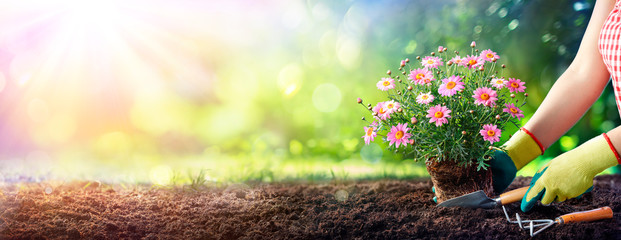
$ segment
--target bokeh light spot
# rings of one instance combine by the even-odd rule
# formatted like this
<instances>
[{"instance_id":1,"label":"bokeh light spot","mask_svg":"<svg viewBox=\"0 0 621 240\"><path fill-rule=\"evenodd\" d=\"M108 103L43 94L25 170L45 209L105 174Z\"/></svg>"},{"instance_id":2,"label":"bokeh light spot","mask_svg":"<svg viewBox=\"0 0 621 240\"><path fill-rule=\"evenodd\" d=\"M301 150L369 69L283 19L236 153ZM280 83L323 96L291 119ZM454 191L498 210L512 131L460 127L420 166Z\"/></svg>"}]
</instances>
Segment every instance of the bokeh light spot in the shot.
<instances>
[{"instance_id":1,"label":"bokeh light spot","mask_svg":"<svg viewBox=\"0 0 621 240\"><path fill-rule=\"evenodd\" d=\"M475 34L480 34L482 31L482 26L480 25L476 25L478 26L475 26L473 30Z\"/></svg>"},{"instance_id":2,"label":"bokeh light spot","mask_svg":"<svg viewBox=\"0 0 621 240\"><path fill-rule=\"evenodd\" d=\"M291 140L289 146L291 154L295 155L299 155L302 153L303 149L303 144L296 140Z\"/></svg>"},{"instance_id":3,"label":"bokeh light spot","mask_svg":"<svg viewBox=\"0 0 621 240\"><path fill-rule=\"evenodd\" d=\"M553 35L549 33L545 33L547 34L542 35L541 39L543 43L546 43L553 39L554 35Z\"/></svg>"},{"instance_id":4,"label":"bokeh light spot","mask_svg":"<svg viewBox=\"0 0 621 240\"><path fill-rule=\"evenodd\" d=\"M351 70L355 69L359 66L361 59L361 43L356 39L350 36L344 36L339 39L337 46L337 56L342 65L347 69Z\"/></svg>"},{"instance_id":5,"label":"bokeh light spot","mask_svg":"<svg viewBox=\"0 0 621 240\"><path fill-rule=\"evenodd\" d=\"M325 83L327 84L322 84L317 87L314 91L312 97L313 104L318 111L325 112L332 112L336 110L340 105L342 99L340 90L336 85L329 83Z\"/></svg>"},{"instance_id":6,"label":"bokeh light spot","mask_svg":"<svg viewBox=\"0 0 621 240\"><path fill-rule=\"evenodd\" d=\"M502 8L498 11L498 16L501 18L507 17L505 16L509 13L508 12L506 8Z\"/></svg>"},{"instance_id":7,"label":"bokeh light spot","mask_svg":"<svg viewBox=\"0 0 621 240\"><path fill-rule=\"evenodd\" d=\"M519 20L515 19L513 19L508 25L508 29L511 30L513 30L519 26Z\"/></svg>"},{"instance_id":8,"label":"bokeh light spot","mask_svg":"<svg viewBox=\"0 0 621 240\"><path fill-rule=\"evenodd\" d=\"M578 136L574 135L570 136L565 136L561 137L559 141L560 143L561 149L566 152L571 150L577 146L578 142Z\"/></svg>"},{"instance_id":9,"label":"bokeh light spot","mask_svg":"<svg viewBox=\"0 0 621 240\"><path fill-rule=\"evenodd\" d=\"M576 12L584 10L590 8L590 4L585 2L582 2L578 1L573 4L573 7Z\"/></svg>"},{"instance_id":10,"label":"bokeh light spot","mask_svg":"<svg viewBox=\"0 0 621 240\"><path fill-rule=\"evenodd\" d=\"M558 47L558 51L559 55L565 55L567 52L567 47L565 45L561 45Z\"/></svg>"},{"instance_id":11,"label":"bokeh light spot","mask_svg":"<svg viewBox=\"0 0 621 240\"><path fill-rule=\"evenodd\" d=\"M377 144L373 143L368 144L370 145L364 145L360 151L360 154L363 160L364 160L371 163L376 163L380 161L383 155L383 151L381 147Z\"/></svg>"},{"instance_id":12,"label":"bokeh light spot","mask_svg":"<svg viewBox=\"0 0 621 240\"><path fill-rule=\"evenodd\" d=\"M410 40L407 46L405 47L404 52L407 54L413 54L417 47L417 42L414 40Z\"/></svg>"},{"instance_id":13,"label":"bokeh light spot","mask_svg":"<svg viewBox=\"0 0 621 240\"><path fill-rule=\"evenodd\" d=\"M600 126L600 131L603 132L607 132L615 128L616 126L614 122L609 120L605 120Z\"/></svg>"},{"instance_id":14,"label":"bokeh light spot","mask_svg":"<svg viewBox=\"0 0 621 240\"><path fill-rule=\"evenodd\" d=\"M499 9L500 5L498 2L493 2L488 8L485 13L486 13L487 16L489 16L493 14Z\"/></svg>"},{"instance_id":15,"label":"bokeh light spot","mask_svg":"<svg viewBox=\"0 0 621 240\"><path fill-rule=\"evenodd\" d=\"M165 165L159 165L151 169L150 174L150 178L152 183L159 185L169 185L171 182L173 176L173 172L171 168L169 166Z\"/></svg>"},{"instance_id":16,"label":"bokeh light spot","mask_svg":"<svg viewBox=\"0 0 621 240\"><path fill-rule=\"evenodd\" d=\"M18 83L20 86L24 86L25 85L29 82L31 78L31 74L29 73L28 73L21 75L18 79Z\"/></svg>"},{"instance_id":17,"label":"bokeh light spot","mask_svg":"<svg viewBox=\"0 0 621 240\"><path fill-rule=\"evenodd\" d=\"M301 83L302 85L304 72L298 65L293 63L286 66L281 70L279 74L277 83L280 90L284 96L289 97L294 96L300 88Z\"/></svg>"},{"instance_id":18,"label":"bokeh light spot","mask_svg":"<svg viewBox=\"0 0 621 240\"><path fill-rule=\"evenodd\" d=\"M340 202L344 202L347 201L348 197L349 197L349 193L345 190L338 190L334 195L336 200Z\"/></svg>"}]
</instances>

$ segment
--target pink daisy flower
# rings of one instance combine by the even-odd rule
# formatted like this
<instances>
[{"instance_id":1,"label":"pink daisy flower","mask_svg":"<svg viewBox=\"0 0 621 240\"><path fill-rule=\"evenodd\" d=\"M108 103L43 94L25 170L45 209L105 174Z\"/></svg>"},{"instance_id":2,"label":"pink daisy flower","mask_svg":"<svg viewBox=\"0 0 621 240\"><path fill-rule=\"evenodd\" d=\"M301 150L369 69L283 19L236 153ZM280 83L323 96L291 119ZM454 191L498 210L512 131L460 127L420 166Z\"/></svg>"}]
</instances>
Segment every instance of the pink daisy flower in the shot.
<instances>
[{"instance_id":1,"label":"pink daisy flower","mask_svg":"<svg viewBox=\"0 0 621 240\"><path fill-rule=\"evenodd\" d=\"M413 134L407 132L410 128L407 128L407 123L403 123L402 125L401 123L396 126L392 126L391 131L388 133L387 138L390 141L389 146L392 146L394 143L398 149L400 144L404 145L405 146L409 143L409 139L412 135Z\"/></svg>"},{"instance_id":2,"label":"pink daisy flower","mask_svg":"<svg viewBox=\"0 0 621 240\"><path fill-rule=\"evenodd\" d=\"M376 85L379 90L386 91L390 89L394 89L395 88L394 79L390 78L382 78Z\"/></svg>"},{"instance_id":3,"label":"pink daisy flower","mask_svg":"<svg viewBox=\"0 0 621 240\"><path fill-rule=\"evenodd\" d=\"M483 50L480 55L480 57L486 61L492 62L499 59L499 54L498 56L496 52L491 51L491 49L487 49L489 50Z\"/></svg>"},{"instance_id":4,"label":"pink daisy flower","mask_svg":"<svg viewBox=\"0 0 621 240\"><path fill-rule=\"evenodd\" d=\"M522 110L518 108L512 103L508 104L505 104L506 108L503 109L503 112L507 112L511 114L512 117L515 117L519 119L517 120L521 120L522 117L524 117L523 112Z\"/></svg>"},{"instance_id":5,"label":"pink daisy flower","mask_svg":"<svg viewBox=\"0 0 621 240\"><path fill-rule=\"evenodd\" d=\"M464 84L465 83L461 82L461 77L457 76L452 76L450 77L442 80L443 84L441 84L438 90L439 93L443 96L451 96L455 95L458 91L464 89Z\"/></svg>"},{"instance_id":6,"label":"pink daisy flower","mask_svg":"<svg viewBox=\"0 0 621 240\"><path fill-rule=\"evenodd\" d=\"M525 92L523 91L527 88L523 85L526 84L519 79L509 78L506 84L507 88L511 91L509 92Z\"/></svg>"},{"instance_id":7,"label":"pink daisy flower","mask_svg":"<svg viewBox=\"0 0 621 240\"><path fill-rule=\"evenodd\" d=\"M477 105L481 105L482 104L486 106L491 106L495 105L495 101L498 100L496 91L492 90L491 88L483 87L482 88L478 88L474 91L474 95L472 97L476 98L474 103Z\"/></svg>"},{"instance_id":8,"label":"pink daisy flower","mask_svg":"<svg viewBox=\"0 0 621 240\"><path fill-rule=\"evenodd\" d=\"M448 114L452 112L450 110L444 106L438 105L431 107L428 111L427 110L428 114L426 117L431 118L429 122L432 123L436 122L435 123L437 127L441 126L443 124L448 122L447 118L452 117Z\"/></svg>"},{"instance_id":9,"label":"pink daisy flower","mask_svg":"<svg viewBox=\"0 0 621 240\"><path fill-rule=\"evenodd\" d=\"M489 141L492 145L495 141L496 142L500 141L501 131L502 130L498 129L496 125L489 124L485 124L487 125L484 125L482 130L480 130L480 133L485 141Z\"/></svg>"},{"instance_id":10,"label":"pink daisy flower","mask_svg":"<svg viewBox=\"0 0 621 240\"><path fill-rule=\"evenodd\" d=\"M391 113L395 112L400 106L400 103L392 100L391 101L387 101L383 103L384 105L385 110Z\"/></svg>"},{"instance_id":11,"label":"pink daisy flower","mask_svg":"<svg viewBox=\"0 0 621 240\"><path fill-rule=\"evenodd\" d=\"M417 84L425 84L429 83L434 80L432 72L426 69L416 69L411 71L409 75L409 79Z\"/></svg>"},{"instance_id":12,"label":"pink daisy flower","mask_svg":"<svg viewBox=\"0 0 621 240\"><path fill-rule=\"evenodd\" d=\"M423 58L421 62L424 67L427 68L438 68L438 67L443 65L443 63L439 57L429 56L427 56Z\"/></svg>"},{"instance_id":13,"label":"pink daisy flower","mask_svg":"<svg viewBox=\"0 0 621 240\"><path fill-rule=\"evenodd\" d=\"M461 66L467 67L467 63L465 60L464 62L465 58L461 58L460 56L456 56L454 57L449 61L452 61L453 63L458 65Z\"/></svg>"},{"instance_id":14,"label":"pink daisy flower","mask_svg":"<svg viewBox=\"0 0 621 240\"><path fill-rule=\"evenodd\" d=\"M491 81L492 86L498 89L502 89L506 85L506 81L504 79L498 78L493 78Z\"/></svg>"},{"instance_id":15,"label":"pink daisy flower","mask_svg":"<svg viewBox=\"0 0 621 240\"><path fill-rule=\"evenodd\" d=\"M435 98L431 93L432 92L427 92L429 93L423 93L419 94L416 98L416 102L420 104L428 104L432 102Z\"/></svg>"},{"instance_id":16,"label":"pink daisy flower","mask_svg":"<svg viewBox=\"0 0 621 240\"><path fill-rule=\"evenodd\" d=\"M377 118L383 120L390 119L390 116L391 112L387 111L384 105L384 102L380 102L371 110L375 113L377 113Z\"/></svg>"},{"instance_id":17,"label":"pink daisy flower","mask_svg":"<svg viewBox=\"0 0 621 240\"><path fill-rule=\"evenodd\" d=\"M470 69L476 69L481 66L482 66L485 60L480 57L481 56L471 55L466 56L463 60L465 63L466 67L467 67Z\"/></svg>"},{"instance_id":18,"label":"pink daisy flower","mask_svg":"<svg viewBox=\"0 0 621 240\"><path fill-rule=\"evenodd\" d=\"M364 129L365 135L361 138L364 138L365 144L368 145L372 141L374 141L374 139L377 135L376 130L376 128L371 126L372 127L364 127Z\"/></svg>"}]
</instances>

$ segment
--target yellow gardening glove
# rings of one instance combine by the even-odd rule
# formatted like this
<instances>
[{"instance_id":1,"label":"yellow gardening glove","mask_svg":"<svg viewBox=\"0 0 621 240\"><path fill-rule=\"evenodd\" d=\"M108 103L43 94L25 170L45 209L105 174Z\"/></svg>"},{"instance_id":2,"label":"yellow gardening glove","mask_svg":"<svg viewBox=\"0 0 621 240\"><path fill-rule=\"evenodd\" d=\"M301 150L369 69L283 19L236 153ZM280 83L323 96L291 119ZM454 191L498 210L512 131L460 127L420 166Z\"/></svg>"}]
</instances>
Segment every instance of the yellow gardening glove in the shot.
<instances>
[{"instance_id":1,"label":"yellow gardening glove","mask_svg":"<svg viewBox=\"0 0 621 240\"><path fill-rule=\"evenodd\" d=\"M537 157L542 154L542 149L534 138L527 134L527 130L523 129L514 134L504 145L505 151L498 149L489 163L492 170L494 191L501 194L511 183L514 179L517 171Z\"/></svg>"},{"instance_id":2,"label":"yellow gardening glove","mask_svg":"<svg viewBox=\"0 0 621 240\"><path fill-rule=\"evenodd\" d=\"M592 188L595 175L610 167L617 165L618 163L616 152L612 146L607 140L603 134L588 141L578 147L555 158L545 165L534 175L529 188L522 200L521 207L522 211L527 212L533 207L537 200L541 200L541 204L549 204L554 201L562 202L567 199L577 197L588 191Z\"/></svg>"},{"instance_id":3,"label":"yellow gardening glove","mask_svg":"<svg viewBox=\"0 0 621 240\"><path fill-rule=\"evenodd\" d=\"M504 145L508 156L510 156L512 160L515 165L517 170L520 170L524 166L537 157L542 154L542 150L536 139L533 138L532 135L527 134L526 130L523 128L514 134Z\"/></svg>"}]
</instances>

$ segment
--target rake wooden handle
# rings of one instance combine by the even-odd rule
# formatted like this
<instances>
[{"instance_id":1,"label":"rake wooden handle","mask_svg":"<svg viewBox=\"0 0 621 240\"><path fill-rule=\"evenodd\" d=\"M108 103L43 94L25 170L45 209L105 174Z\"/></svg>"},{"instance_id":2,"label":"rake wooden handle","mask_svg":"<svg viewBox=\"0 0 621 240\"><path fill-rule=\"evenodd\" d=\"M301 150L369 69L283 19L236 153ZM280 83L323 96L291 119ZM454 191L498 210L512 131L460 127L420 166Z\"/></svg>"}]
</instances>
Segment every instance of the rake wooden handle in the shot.
<instances>
[{"instance_id":1,"label":"rake wooden handle","mask_svg":"<svg viewBox=\"0 0 621 240\"><path fill-rule=\"evenodd\" d=\"M529 187L528 186L526 187L518 188L502 194L499 197L500 202L503 206L504 205L516 202L521 200L527 191Z\"/></svg>"},{"instance_id":2,"label":"rake wooden handle","mask_svg":"<svg viewBox=\"0 0 621 240\"><path fill-rule=\"evenodd\" d=\"M593 221L602 219L613 218L613 210L609 207L603 207L591 210L578 212L567 214L561 216L556 218L556 222L560 224L574 222L580 222Z\"/></svg>"}]
</instances>

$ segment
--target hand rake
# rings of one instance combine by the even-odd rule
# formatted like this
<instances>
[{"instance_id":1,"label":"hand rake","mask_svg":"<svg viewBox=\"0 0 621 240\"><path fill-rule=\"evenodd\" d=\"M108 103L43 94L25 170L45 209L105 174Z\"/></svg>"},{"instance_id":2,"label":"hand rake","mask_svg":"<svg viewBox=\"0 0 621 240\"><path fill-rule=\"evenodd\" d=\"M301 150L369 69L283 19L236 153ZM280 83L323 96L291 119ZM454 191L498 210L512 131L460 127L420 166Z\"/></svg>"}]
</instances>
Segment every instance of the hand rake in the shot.
<instances>
[{"instance_id":1,"label":"hand rake","mask_svg":"<svg viewBox=\"0 0 621 240\"><path fill-rule=\"evenodd\" d=\"M504 206L502 206L505 215L509 223L517 223L521 229L529 229L530 235L532 237L555 224L562 224L574 222L585 222L611 218L613 217L613 210L609 207L604 207L591 210L576 212L571 213L560 216L553 220L549 219L521 220L520 215L516 213L516 220L514 221L511 220ZM538 230L534 231L536 227Z\"/></svg>"}]
</instances>

